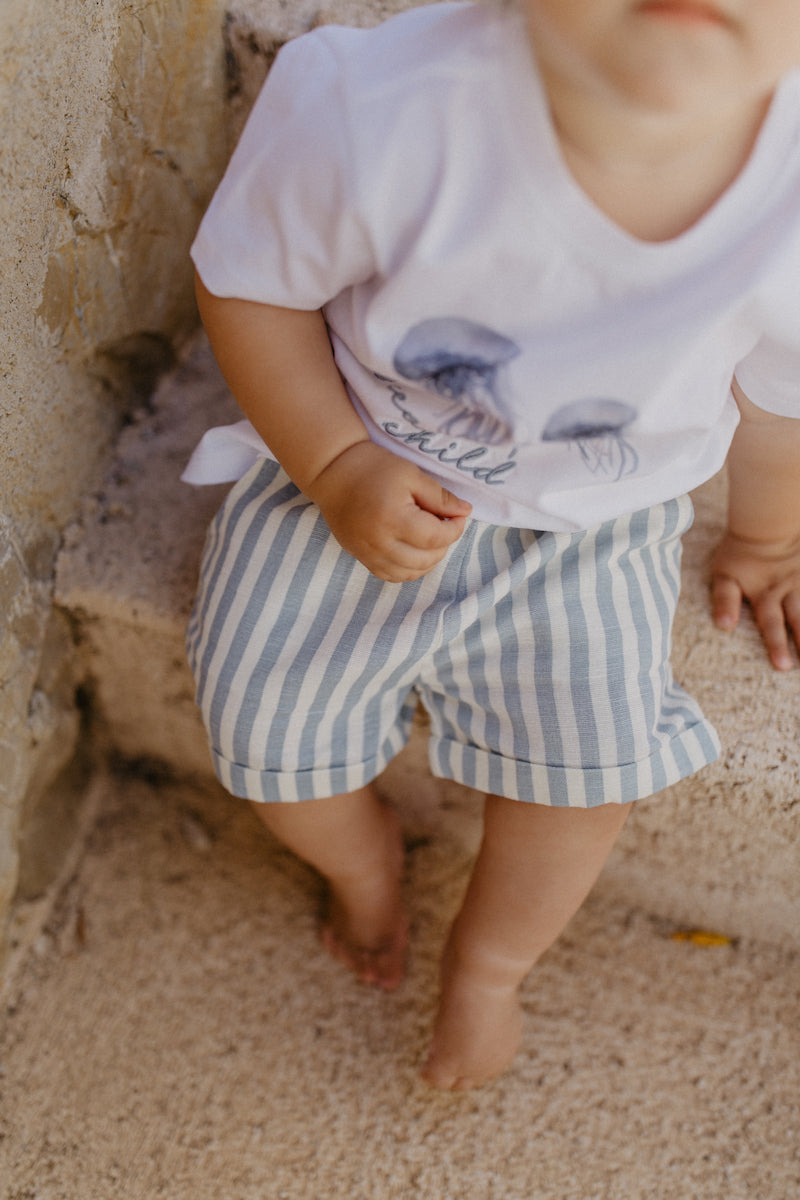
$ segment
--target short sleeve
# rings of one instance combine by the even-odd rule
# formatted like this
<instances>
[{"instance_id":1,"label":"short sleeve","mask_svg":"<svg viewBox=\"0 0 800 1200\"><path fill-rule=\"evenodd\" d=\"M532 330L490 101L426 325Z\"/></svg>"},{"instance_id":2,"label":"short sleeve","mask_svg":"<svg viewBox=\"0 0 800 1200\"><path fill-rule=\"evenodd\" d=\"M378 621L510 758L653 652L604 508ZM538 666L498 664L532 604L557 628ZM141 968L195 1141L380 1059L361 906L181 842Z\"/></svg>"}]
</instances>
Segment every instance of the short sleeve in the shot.
<instances>
[{"instance_id":1,"label":"short sleeve","mask_svg":"<svg viewBox=\"0 0 800 1200\"><path fill-rule=\"evenodd\" d=\"M317 309L344 289L369 277L373 270L370 245L355 200L357 185L348 130L347 108L338 61L317 31L286 44L280 51L255 104L227 170L200 225L191 253L202 281L212 294L301 309Z\"/></svg>"},{"instance_id":2,"label":"short sleeve","mask_svg":"<svg viewBox=\"0 0 800 1200\"><path fill-rule=\"evenodd\" d=\"M751 402L764 410L779 416L800 418L800 343L791 346L764 335L752 351L738 364L735 374L739 386Z\"/></svg>"}]
</instances>

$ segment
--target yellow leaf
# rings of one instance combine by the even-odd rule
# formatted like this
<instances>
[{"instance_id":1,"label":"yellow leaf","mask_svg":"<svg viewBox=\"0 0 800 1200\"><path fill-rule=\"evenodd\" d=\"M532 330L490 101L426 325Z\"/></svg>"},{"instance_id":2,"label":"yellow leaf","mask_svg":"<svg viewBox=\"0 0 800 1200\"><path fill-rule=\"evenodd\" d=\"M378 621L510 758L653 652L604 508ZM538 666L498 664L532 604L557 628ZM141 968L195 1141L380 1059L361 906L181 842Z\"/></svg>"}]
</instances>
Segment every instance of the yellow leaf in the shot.
<instances>
[{"instance_id":1,"label":"yellow leaf","mask_svg":"<svg viewBox=\"0 0 800 1200\"><path fill-rule=\"evenodd\" d=\"M733 939L728 936L710 931L698 929L674 931L671 936L671 940L691 943L695 945L707 947L714 946L725 946L733 944Z\"/></svg>"}]
</instances>

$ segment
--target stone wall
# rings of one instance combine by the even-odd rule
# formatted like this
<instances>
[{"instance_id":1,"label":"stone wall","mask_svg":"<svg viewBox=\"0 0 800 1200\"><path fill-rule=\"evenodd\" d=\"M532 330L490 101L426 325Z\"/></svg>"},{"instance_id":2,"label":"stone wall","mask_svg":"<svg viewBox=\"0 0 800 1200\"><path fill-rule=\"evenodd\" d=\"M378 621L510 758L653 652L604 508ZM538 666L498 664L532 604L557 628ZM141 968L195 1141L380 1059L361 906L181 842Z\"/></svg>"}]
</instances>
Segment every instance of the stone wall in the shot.
<instances>
[{"instance_id":1,"label":"stone wall","mask_svg":"<svg viewBox=\"0 0 800 1200\"><path fill-rule=\"evenodd\" d=\"M86 658L78 652L72 618L52 605L54 570L64 531L100 487L120 431L147 412L154 386L197 324L187 248L258 86L281 42L323 22L371 24L410 4L405 0L212 0L5 0L0 8L0 269L4 283L0 312L0 713L0 943L12 896L37 896L57 874L74 837L83 782L80 754L91 759L92 745L81 735L83 706L92 706Z\"/></svg>"},{"instance_id":2,"label":"stone wall","mask_svg":"<svg viewBox=\"0 0 800 1200\"><path fill-rule=\"evenodd\" d=\"M54 564L63 528L75 515L81 497L99 478L119 429L148 398L154 381L196 322L187 250L194 228L223 167L228 147L225 120L222 0L5 0L0 11L0 271L2 275L0 438L0 924L18 884L27 895L43 888L56 871L75 813L63 787L52 788L79 744L80 713L76 693L80 677L68 621L51 607Z\"/></svg>"}]
</instances>

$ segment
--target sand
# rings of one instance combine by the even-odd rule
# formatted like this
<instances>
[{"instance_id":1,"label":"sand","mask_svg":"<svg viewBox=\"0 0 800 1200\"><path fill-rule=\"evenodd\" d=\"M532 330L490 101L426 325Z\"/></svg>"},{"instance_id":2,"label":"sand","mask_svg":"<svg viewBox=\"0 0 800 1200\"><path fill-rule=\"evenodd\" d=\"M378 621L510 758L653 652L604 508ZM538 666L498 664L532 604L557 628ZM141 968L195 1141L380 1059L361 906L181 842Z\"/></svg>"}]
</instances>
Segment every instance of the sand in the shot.
<instances>
[{"instance_id":1,"label":"sand","mask_svg":"<svg viewBox=\"0 0 800 1200\"><path fill-rule=\"evenodd\" d=\"M8 992L0 1045L0 1196L5 1200L388 1200L394 1198L518 1200L786 1200L800 1195L800 962L796 950L743 941L711 946L674 938L675 927L603 890L603 881L524 986L525 1032L521 1054L504 1077L470 1095L435 1094L417 1079L435 1004L438 953L461 894L479 833L480 799L453 786L424 782L413 749L392 768L385 789L401 813L409 844L407 889L413 927L408 979L390 996L357 984L318 948L314 934L319 891L313 875L274 843L247 807L218 789L130 771L95 781L98 818L83 858Z\"/></svg>"}]
</instances>

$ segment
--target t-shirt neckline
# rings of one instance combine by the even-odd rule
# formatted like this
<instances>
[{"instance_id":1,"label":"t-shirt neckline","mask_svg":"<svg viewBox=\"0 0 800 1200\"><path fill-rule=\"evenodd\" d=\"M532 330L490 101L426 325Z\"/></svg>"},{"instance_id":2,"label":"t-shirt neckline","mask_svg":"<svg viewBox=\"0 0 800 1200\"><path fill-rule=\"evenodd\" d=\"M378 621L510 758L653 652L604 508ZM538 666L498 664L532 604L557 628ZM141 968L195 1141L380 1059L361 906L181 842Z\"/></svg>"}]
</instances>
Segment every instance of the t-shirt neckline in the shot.
<instances>
[{"instance_id":1,"label":"t-shirt neckline","mask_svg":"<svg viewBox=\"0 0 800 1200\"><path fill-rule=\"evenodd\" d=\"M800 83L800 72L794 72L782 81L774 95L747 162L711 207L684 231L670 239L651 241L632 234L602 210L580 185L566 163L551 118L547 97L536 66L523 18L517 14L510 16L514 27L506 29L507 44L505 54L511 68L500 74L508 95L507 112L514 114L506 129L514 144L514 158L535 193L547 219L558 226L561 235L586 254L618 263L620 267L632 259L640 270L647 260L691 259L712 254L720 240L728 241L741 213L752 212L774 180L775 163L780 163L794 134L794 122L782 119L786 106L796 102ZM764 170L765 163L772 163L772 170Z\"/></svg>"}]
</instances>

